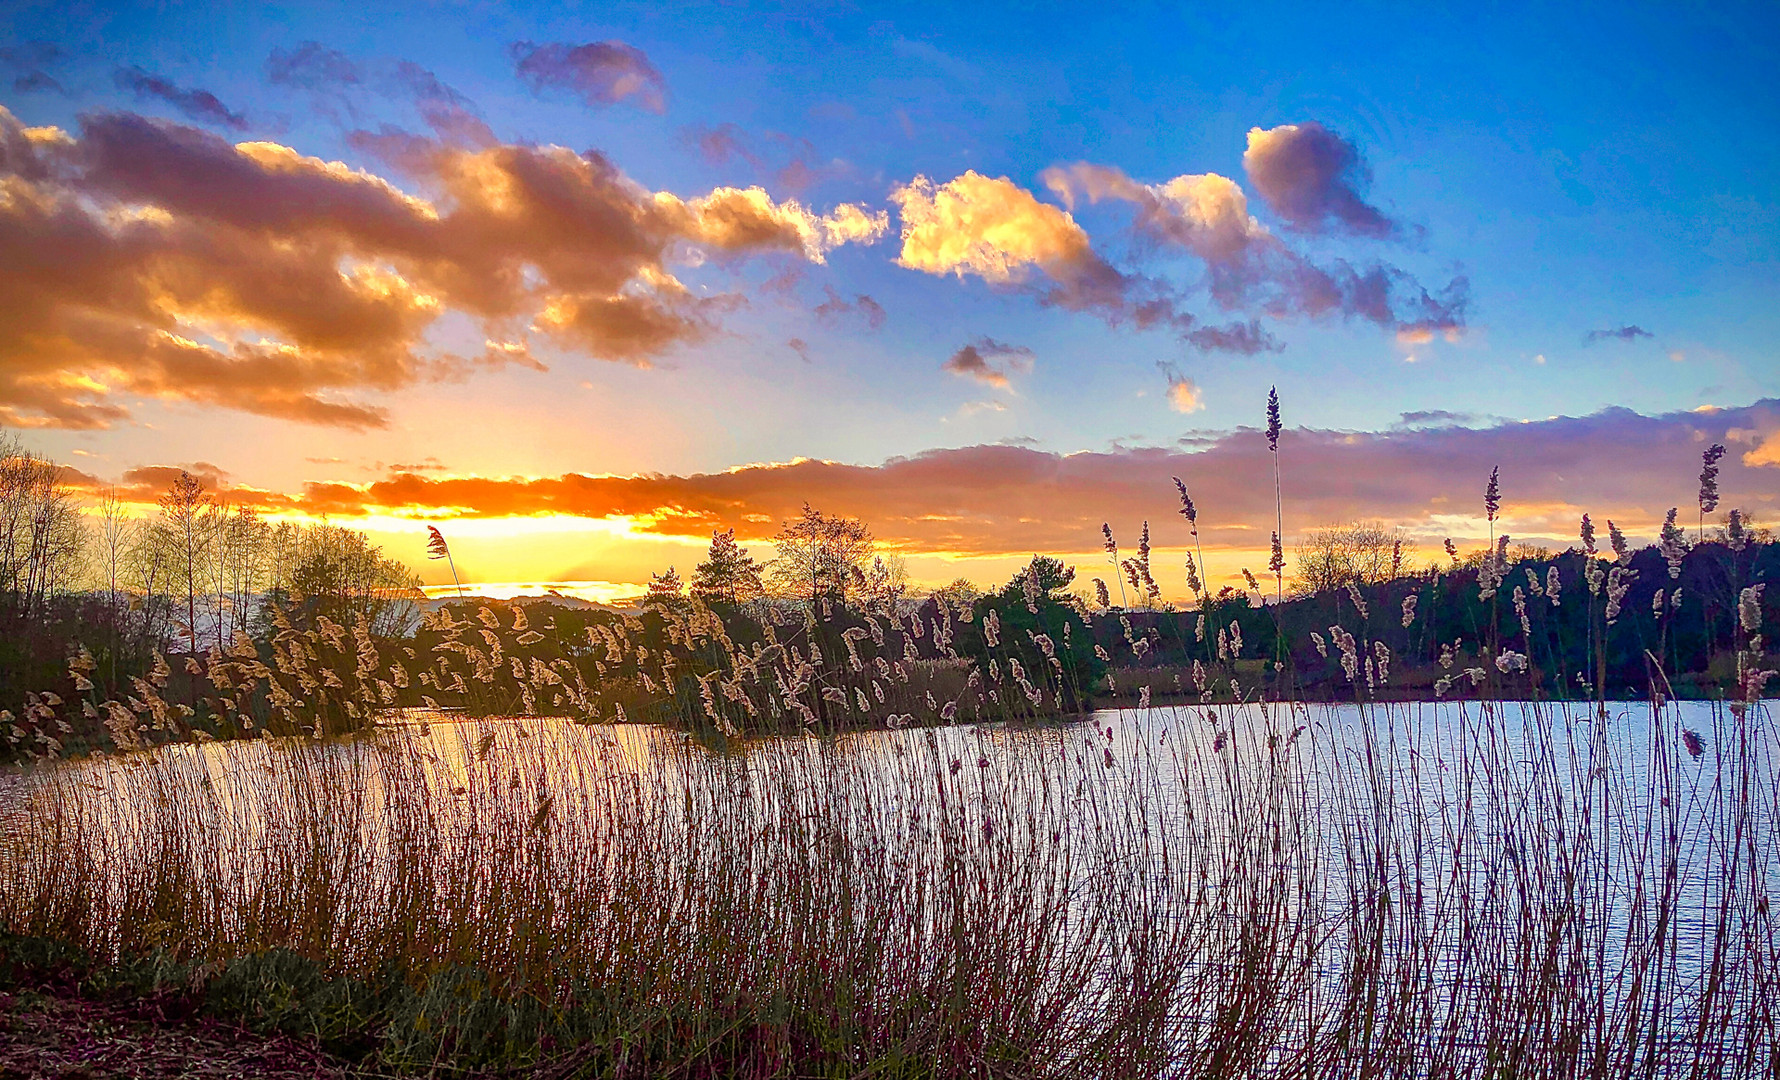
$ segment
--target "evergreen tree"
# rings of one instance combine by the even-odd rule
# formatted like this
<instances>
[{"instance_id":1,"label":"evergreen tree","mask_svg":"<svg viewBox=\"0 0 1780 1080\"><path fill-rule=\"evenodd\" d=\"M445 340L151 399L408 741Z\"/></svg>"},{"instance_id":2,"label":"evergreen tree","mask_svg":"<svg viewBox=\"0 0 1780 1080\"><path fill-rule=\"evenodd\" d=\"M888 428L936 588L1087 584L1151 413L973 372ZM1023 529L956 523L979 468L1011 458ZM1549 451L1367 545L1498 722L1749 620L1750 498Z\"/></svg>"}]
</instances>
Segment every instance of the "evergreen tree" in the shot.
<instances>
[{"instance_id":1,"label":"evergreen tree","mask_svg":"<svg viewBox=\"0 0 1780 1080\"><path fill-rule=\"evenodd\" d=\"M733 528L713 533L707 558L695 568L691 584L692 595L708 603L722 602L734 605L759 597L763 591L760 566L735 540Z\"/></svg>"},{"instance_id":2,"label":"evergreen tree","mask_svg":"<svg viewBox=\"0 0 1780 1080\"><path fill-rule=\"evenodd\" d=\"M642 605L645 610L676 610L685 602L683 583L675 568L671 566L664 573L656 574L652 573Z\"/></svg>"}]
</instances>

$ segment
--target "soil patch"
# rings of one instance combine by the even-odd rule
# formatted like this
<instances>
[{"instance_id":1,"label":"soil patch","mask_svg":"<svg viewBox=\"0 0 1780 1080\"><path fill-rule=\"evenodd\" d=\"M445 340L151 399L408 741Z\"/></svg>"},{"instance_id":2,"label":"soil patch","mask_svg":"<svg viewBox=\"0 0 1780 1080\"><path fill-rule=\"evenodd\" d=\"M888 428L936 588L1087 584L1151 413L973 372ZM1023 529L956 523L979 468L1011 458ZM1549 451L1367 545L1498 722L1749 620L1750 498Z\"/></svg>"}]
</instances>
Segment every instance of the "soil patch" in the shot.
<instances>
[{"instance_id":1,"label":"soil patch","mask_svg":"<svg viewBox=\"0 0 1780 1080\"><path fill-rule=\"evenodd\" d=\"M359 1075L332 1058L289 1037L256 1033L146 999L126 1001L94 1000L51 988L0 992L0 1080L85 1080L187 1078L265 1078L272 1080L331 1080Z\"/></svg>"}]
</instances>

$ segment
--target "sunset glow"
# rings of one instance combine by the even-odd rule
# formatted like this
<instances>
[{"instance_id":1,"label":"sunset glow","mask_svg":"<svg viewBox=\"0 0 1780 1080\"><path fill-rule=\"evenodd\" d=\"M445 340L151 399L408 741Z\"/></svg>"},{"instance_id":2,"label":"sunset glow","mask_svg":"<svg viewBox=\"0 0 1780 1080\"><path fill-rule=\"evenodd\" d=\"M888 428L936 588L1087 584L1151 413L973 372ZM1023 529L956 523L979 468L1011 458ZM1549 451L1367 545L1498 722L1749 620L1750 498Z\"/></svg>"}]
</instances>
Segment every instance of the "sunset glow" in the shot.
<instances>
[{"instance_id":1,"label":"sunset glow","mask_svg":"<svg viewBox=\"0 0 1780 1080\"><path fill-rule=\"evenodd\" d=\"M352 8L207 16L148 8L84 20L30 5L8 16L0 64L0 421L59 462L85 498L113 491L144 514L182 469L230 504L360 528L438 587L451 575L425 558L426 526L440 526L479 587L618 598L670 564L685 570L719 529L771 556L770 538L804 503L862 518L919 583L998 582L1034 552L1064 554L1092 576L1103 522L1131 538L1149 521L1167 596L1185 595L1173 476L1199 500L1208 581L1233 585L1268 559L1272 468L1256 431L1268 386L1281 396L1285 541L1336 523L1376 519L1406 528L1422 561L1488 539L1476 502L1490 468L1502 468L1505 530L1562 549L1585 509L1647 539L1688 493L1702 445L1725 443L1724 498L1763 522L1780 513L1780 305L1774 305L1775 213L1774 105L1754 57L1718 45L1773 30L1771 11L1501 16L1482 32L1430 13L1378 36L1336 11L1071 18L1008 32L995 11L802 17L736 9L666 18L646 4L569 17L522 5L493 11L418 6L380 16L374 35Z\"/></svg>"}]
</instances>

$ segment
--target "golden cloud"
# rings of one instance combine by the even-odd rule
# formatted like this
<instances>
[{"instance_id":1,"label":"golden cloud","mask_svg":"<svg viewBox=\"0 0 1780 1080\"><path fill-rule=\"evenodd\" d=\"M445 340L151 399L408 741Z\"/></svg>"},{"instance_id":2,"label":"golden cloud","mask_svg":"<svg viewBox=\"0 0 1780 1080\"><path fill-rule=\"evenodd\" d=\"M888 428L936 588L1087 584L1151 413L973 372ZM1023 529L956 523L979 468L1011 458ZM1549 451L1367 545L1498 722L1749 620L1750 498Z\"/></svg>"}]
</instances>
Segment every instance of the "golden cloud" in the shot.
<instances>
[{"instance_id":1,"label":"golden cloud","mask_svg":"<svg viewBox=\"0 0 1780 1080\"><path fill-rule=\"evenodd\" d=\"M871 212L854 204L840 204L830 215L818 216L793 199L776 203L764 189L723 187L687 203L668 193L656 193L655 201L689 240L727 251L778 249L800 253L811 262L823 263L827 252L845 243L869 243L882 237L888 229L888 214L883 211Z\"/></svg>"},{"instance_id":2,"label":"golden cloud","mask_svg":"<svg viewBox=\"0 0 1780 1080\"><path fill-rule=\"evenodd\" d=\"M1745 466L1756 467L1780 467L1780 430L1769 434L1756 446L1742 455L1741 460Z\"/></svg>"},{"instance_id":3,"label":"golden cloud","mask_svg":"<svg viewBox=\"0 0 1780 1080\"><path fill-rule=\"evenodd\" d=\"M736 256L778 252L818 263L837 245L874 240L888 228L887 216L847 203L822 216L793 200L774 202L763 189L723 188L690 200L646 190L602 156L553 146L459 145L402 133L362 135L355 140L411 176L426 194L411 194L373 173L265 141L233 143L205 131L125 113L86 116L79 137L53 129L27 129L0 107L0 344L0 423L99 428L127 418L130 397L190 402L317 424L368 428L388 422L383 408L354 398L511 364L542 367L512 328L528 325L558 344L601 359L645 365L668 349L709 334L725 300L694 300L667 269L677 247L694 244ZM492 346L473 359L430 349L424 335L451 310L479 319Z\"/></svg>"},{"instance_id":4,"label":"golden cloud","mask_svg":"<svg viewBox=\"0 0 1780 1080\"><path fill-rule=\"evenodd\" d=\"M900 265L935 275L972 273L993 283L1023 281L1030 267L1040 267L1055 276L1067 276L1073 266L1095 260L1087 234L1066 211L1042 203L1006 178L991 178L969 171L939 186L923 175L892 192L891 198L899 207L902 223Z\"/></svg>"},{"instance_id":5,"label":"golden cloud","mask_svg":"<svg viewBox=\"0 0 1780 1080\"><path fill-rule=\"evenodd\" d=\"M900 210L902 247L897 264L934 275L975 275L997 285L1025 284L1039 271L1043 280L1032 282L1042 303L1075 311L1093 312L1115 326L1130 324L1142 329L1164 325L1191 339L1195 319L1177 307L1172 290L1162 283L1118 271L1093 250L1088 235L1065 210L1043 203L1005 177L989 178L970 170L940 186L921 175L890 195Z\"/></svg>"},{"instance_id":6,"label":"golden cloud","mask_svg":"<svg viewBox=\"0 0 1780 1080\"><path fill-rule=\"evenodd\" d=\"M1180 413L1187 414L1204 409L1203 396L1197 384L1187 377L1170 373L1167 395L1171 409Z\"/></svg>"}]
</instances>

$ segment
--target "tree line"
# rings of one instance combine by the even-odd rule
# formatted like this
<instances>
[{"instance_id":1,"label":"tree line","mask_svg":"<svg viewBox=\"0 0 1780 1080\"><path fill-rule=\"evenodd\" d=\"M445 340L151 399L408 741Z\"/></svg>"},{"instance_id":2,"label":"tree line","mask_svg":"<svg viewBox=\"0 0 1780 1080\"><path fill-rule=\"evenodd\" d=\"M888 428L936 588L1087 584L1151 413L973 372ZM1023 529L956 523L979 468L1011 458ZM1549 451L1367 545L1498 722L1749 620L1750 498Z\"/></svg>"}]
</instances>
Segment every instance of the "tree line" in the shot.
<instances>
[{"instance_id":1,"label":"tree line","mask_svg":"<svg viewBox=\"0 0 1780 1080\"><path fill-rule=\"evenodd\" d=\"M1059 715L1104 699L1176 693L1202 700L1488 695L1588 698L1642 692L1661 678L1665 694L1734 696L1761 668L1762 581L1780 571L1780 546L1734 510L1708 535L1704 500L1694 541L1670 517L1659 544L1634 552L1612 522L1601 552L1585 516L1579 544L1560 554L1500 537L1487 551L1422 560L1407 533L1368 522L1308 531L1296 546L1291 595L1260 605L1261 585L1245 568L1246 589L1209 589L1188 557L1189 606L1162 602L1145 526L1135 552L1121 559L1110 527L1103 530L1120 602L1099 578L1083 596L1073 567L1037 554L1006 585L985 595L965 580L915 596L900 558L880 550L865 521L805 506L771 538L777 556L762 563L723 529L685 581L674 567L653 575L638 610L581 617L550 607L531 625L520 603L424 605L417 576L352 529L268 520L250 506L232 506L181 472L146 514L132 513L113 492L84 514L57 466L10 442L0 460L0 725L23 703L34 739L73 687L88 718L130 738L188 723L212 735L346 731L393 707L441 707L491 713L563 710L587 720L648 719L735 732L814 724L828 730L878 722ZM1285 561L1277 543L1269 570L1279 576ZM1500 506L1493 476L1487 509ZM39 697L22 688L63 688Z\"/></svg>"},{"instance_id":2,"label":"tree line","mask_svg":"<svg viewBox=\"0 0 1780 1080\"><path fill-rule=\"evenodd\" d=\"M761 564L736 542L733 528L714 533L705 559L696 566L688 583L674 567L651 575L643 601L645 607L672 605L691 597L709 604L738 605L768 598L818 604L852 604L866 611L890 613L909 595L911 585L902 558L879 550L867 524L856 517L827 513L806 503L797 517L784 523L772 539L778 557Z\"/></svg>"},{"instance_id":3,"label":"tree line","mask_svg":"<svg viewBox=\"0 0 1780 1080\"><path fill-rule=\"evenodd\" d=\"M0 706L15 707L23 687L49 684L77 644L91 651L99 663L94 677L122 686L151 667L157 651L191 654L230 647L238 635L265 636L273 603L304 619L324 614L346 624L363 614L375 632L390 637L408 632L419 615L419 578L400 562L386 557L362 532L333 525L270 521L253 506L231 504L186 472L179 473L146 514L113 491L101 492L92 510L85 510L59 464L27 450L15 436L0 432L0 692Z\"/></svg>"}]
</instances>

